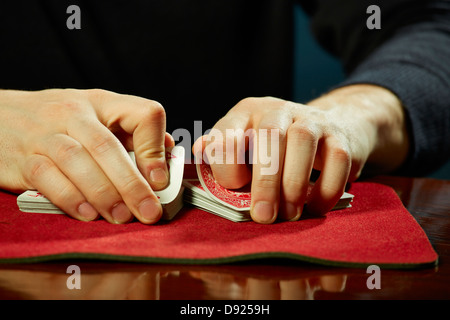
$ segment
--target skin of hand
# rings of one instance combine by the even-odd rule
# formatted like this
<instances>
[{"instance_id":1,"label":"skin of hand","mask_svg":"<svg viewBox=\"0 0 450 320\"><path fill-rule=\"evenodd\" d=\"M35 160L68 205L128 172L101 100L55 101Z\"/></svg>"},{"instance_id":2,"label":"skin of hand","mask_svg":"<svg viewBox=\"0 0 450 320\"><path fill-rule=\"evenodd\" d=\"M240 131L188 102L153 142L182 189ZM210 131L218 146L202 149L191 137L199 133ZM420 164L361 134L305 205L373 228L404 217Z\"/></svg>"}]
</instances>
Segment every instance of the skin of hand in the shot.
<instances>
[{"instance_id":1,"label":"skin of hand","mask_svg":"<svg viewBox=\"0 0 450 320\"><path fill-rule=\"evenodd\" d=\"M159 220L162 214L162 208L153 190L163 189L168 184L168 172L165 157L165 147L173 146L173 139L165 131L165 110L159 103L139 97L124 95L102 90L50 89L30 92L24 91L0 90L0 188L14 192L22 192L29 189L34 189L44 194L57 206L74 218L85 221L92 221L100 216L112 223L126 223L135 217L144 224L151 224ZM132 162L126 150L135 150L137 168Z\"/></svg>"},{"instance_id":2,"label":"skin of hand","mask_svg":"<svg viewBox=\"0 0 450 320\"><path fill-rule=\"evenodd\" d=\"M378 86L361 84L344 87L332 91L305 105L270 97L258 98L247 98L241 101L216 123L213 130L219 130L224 136L221 148L216 146L214 150L222 150L224 159L228 150L226 145L231 142L237 155L237 146L242 144L245 136L226 137L227 128L241 133L253 128L257 135L260 129L277 133L279 168L275 174L262 174L263 163L254 160L251 167L246 163L210 163L216 181L226 188L237 189L251 182L252 201L251 214L253 220L260 223L272 223L277 219L294 221L299 219L307 201L306 212L316 215L322 215L328 212L339 200L348 182L354 181L360 177L362 171L374 173L388 173L400 167L407 157L409 146L404 109L398 98L391 91ZM196 141L193 147L194 155L203 152L208 147L208 143L218 143L204 135ZM312 168L321 172L313 187L311 193L307 196ZM246 140L244 144L247 151L252 144Z\"/></svg>"}]
</instances>

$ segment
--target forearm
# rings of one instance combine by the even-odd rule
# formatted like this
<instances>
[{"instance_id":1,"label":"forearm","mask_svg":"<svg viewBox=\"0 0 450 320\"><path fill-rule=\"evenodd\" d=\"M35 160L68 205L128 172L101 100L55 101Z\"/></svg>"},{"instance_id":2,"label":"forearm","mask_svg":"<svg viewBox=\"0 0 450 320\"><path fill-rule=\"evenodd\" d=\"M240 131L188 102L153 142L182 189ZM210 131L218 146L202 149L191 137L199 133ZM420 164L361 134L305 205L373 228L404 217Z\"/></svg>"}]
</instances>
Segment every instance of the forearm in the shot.
<instances>
[{"instance_id":1,"label":"forearm","mask_svg":"<svg viewBox=\"0 0 450 320\"><path fill-rule=\"evenodd\" d=\"M425 1L402 0L398 1L379 0L372 3L379 5L382 11L382 30L368 30L365 25L365 16L359 14L367 6L369 2L352 0L352 5L348 5L352 10L342 10L329 19L326 13L333 9L338 10L340 5L332 1L324 1L313 18L313 25L315 32L324 45L341 60L349 76L339 87L367 84L386 88L397 96L404 108L409 138L409 153L406 160L396 173L416 176L426 174L436 169L450 158L450 145L447 140L450 135L450 39L450 2L441 0Z\"/></svg>"},{"instance_id":2,"label":"forearm","mask_svg":"<svg viewBox=\"0 0 450 320\"><path fill-rule=\"evenodd\" d=\"M450 93L448 89L450 85L450 36L442 32L436 32L428 30L421 30L416 33L406 33L400 34L382 46L359 66L341 86L347 86L362 83L369 83L387 88L395 94L401 101L405 109L406 120L408 124L411 151L408 158L398 173L410 175L423 175L437 168L448 159L450 152L450 147L447 140L450 133Z\"/></svg>"}]
</instances>

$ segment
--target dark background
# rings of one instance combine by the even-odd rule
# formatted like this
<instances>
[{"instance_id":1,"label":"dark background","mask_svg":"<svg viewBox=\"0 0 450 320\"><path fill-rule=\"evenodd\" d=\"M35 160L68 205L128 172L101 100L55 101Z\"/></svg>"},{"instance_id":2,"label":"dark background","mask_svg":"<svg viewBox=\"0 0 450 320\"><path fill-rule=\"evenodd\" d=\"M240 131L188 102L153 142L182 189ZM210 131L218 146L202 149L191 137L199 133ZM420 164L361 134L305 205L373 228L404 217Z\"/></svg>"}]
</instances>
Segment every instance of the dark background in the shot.
<instances>
[{"instance_id":1,"label":"dark background","mask_svg":"<svg viewBox=\"0 0 450 320\"><path fill-rule=\"evenodd\" d=\"M308 18L298 6L295 9L295 35L296 43L295 47L294 78L294 101L304 103L316 97L344 79L344 74L339 62L332 56L323 50L315 41L309 31ZM450 180L450 162L438 170L428 176L428 177Z\"/></svg>"}]
</instances>

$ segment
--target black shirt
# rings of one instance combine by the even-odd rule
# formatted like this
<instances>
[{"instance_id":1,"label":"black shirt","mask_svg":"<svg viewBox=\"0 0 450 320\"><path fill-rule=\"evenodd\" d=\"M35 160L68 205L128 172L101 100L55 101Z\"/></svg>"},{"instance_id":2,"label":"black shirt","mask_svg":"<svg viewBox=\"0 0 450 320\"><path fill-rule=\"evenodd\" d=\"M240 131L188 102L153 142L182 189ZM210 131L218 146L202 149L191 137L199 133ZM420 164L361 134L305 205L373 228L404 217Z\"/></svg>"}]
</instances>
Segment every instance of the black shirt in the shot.
<instances>
[{"instance_id":1,"label":"black shirt","mask_svg":"<svg viewBox=\"0 0 450 320\"><path fill-rule=\"evenodd\" d=\"M28 0L24 1L9 1L6 6L2 5L0 17L1 64L0 87L33 90L48 88L100 88L122 93L137 95L158 101L166 108L169 133L178 128L192 129L194 120L203 120L204 131L209 128L235 104L244 97L269 95L287 99L291 97L292 59L292 5L289 1L193 0L127 1L115 0L95 1ZM69 30L65 24L70 15L65 12L70 4L77 4L81 11L81 30Z\"/></svg>"},{"instance_id":2,"label":"black shirt","mask_svg":"<svg viewBox=\"0 0 450 320\"><path fill-rule=\"evenodd\" d=\"M210 127L241 99L250 96L274 96L290 100L292 96L293 33L293 0L161 0L149 1L103 0L77 1L55 0L16 0L0 5L0 88L7 89L35 90L49 88L100 88L122 93L137 95L158 101L165 107L167 114L167 132L183 127L192 131L194 120L203 120L203 131ZM449 1L403 0L368 1L364 0L306 0L299 2L310 16L312 31L321 45L340 59L349 77L342 85L357 83L372 83L386 87L398 95L407 110L412 142L410 160L403 168L405 173L417 175L436 167L450 156L450 5ZM369 30L366 25L366 9L372 3L382 8L382 30ZM68 5L78 5L81 10L81 30L69 30L66 25Z\"/></svg>"}]
</instances>

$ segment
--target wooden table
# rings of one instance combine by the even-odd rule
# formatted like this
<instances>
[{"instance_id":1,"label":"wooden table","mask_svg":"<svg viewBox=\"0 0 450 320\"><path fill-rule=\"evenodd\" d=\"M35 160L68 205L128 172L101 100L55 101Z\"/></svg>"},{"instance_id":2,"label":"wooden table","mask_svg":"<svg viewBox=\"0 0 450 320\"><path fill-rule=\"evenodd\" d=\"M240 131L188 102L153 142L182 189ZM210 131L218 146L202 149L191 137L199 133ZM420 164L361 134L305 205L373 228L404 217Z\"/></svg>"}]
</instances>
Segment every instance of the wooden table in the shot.
<instances>
[{"instance_id":1,"label":"wooden table","mask_svg":"<svg viewBox=\"0 0 450 320\"><path fill-rule=\"evenodd\" d=\"M251 263L213 266L161 265L95 262L91 261L61 261L50 263L11 265L0 265L0 299L157 299L166 300L267 299L273 300L284 299L450 299L450 181L421 178L405 178L384 176L371 180L388 185L395 189L406 207L422 226L440 257L438 267L419 270L400 271L396 270L381 270L381 289L369 289L366 284L370 274L364 269L326 267L289 261L272 261L268 260ZM81 290L68 290L66 283L71 274L66 273L68 267L75 264L81 268Z\"/></svg>"}]
</instances>

